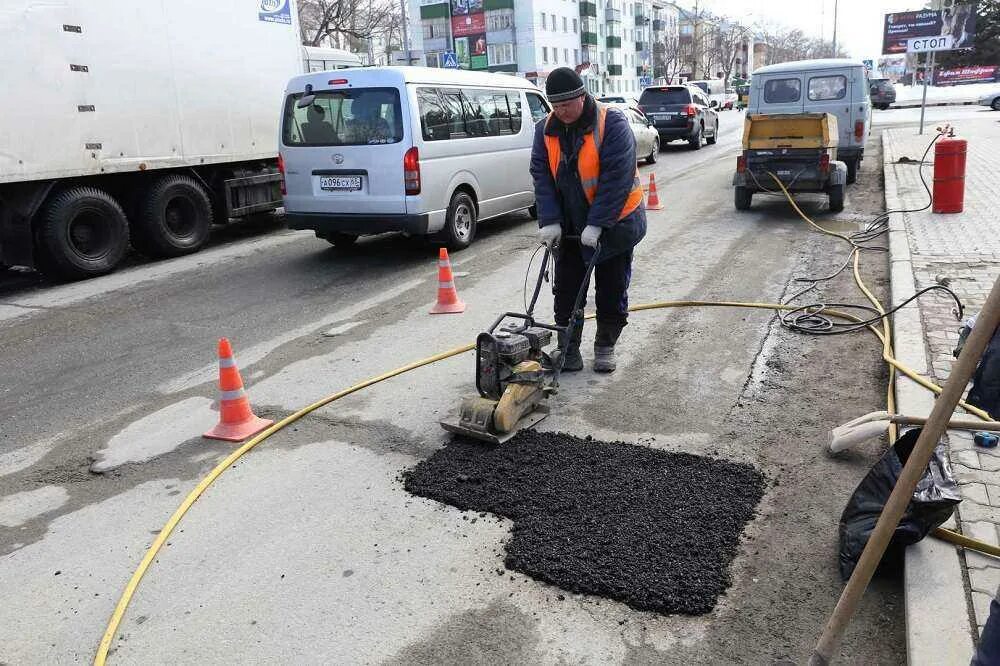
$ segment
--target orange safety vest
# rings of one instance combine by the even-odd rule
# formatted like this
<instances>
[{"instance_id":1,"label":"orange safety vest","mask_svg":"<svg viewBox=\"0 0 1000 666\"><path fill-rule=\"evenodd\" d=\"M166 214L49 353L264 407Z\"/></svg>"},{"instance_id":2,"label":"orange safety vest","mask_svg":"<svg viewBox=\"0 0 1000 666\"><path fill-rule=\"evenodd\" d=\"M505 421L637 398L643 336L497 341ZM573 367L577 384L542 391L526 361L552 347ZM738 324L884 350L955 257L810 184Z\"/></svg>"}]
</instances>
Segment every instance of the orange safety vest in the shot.
<instances>
[{"instance_id":1,"label":"orange safety vest","mask_svg":"<svg viewBox=\"0 0 1000 666\"><path fill-rule=\"evenodd\" d=\"M597 103L597 116L594 131L586 134L577 159L578 175L588 203L592 204L596 196L600 169L599 152L604 134L607 109L603 104ZM639 207L643 199L643 194L637 166L636 168L633 185L617 220L624 219ZM562 155L559 138L546 133L544 137L551 171L555 180ZM546 121L546 131L552 117L551 113Z\"/></svg>"}]
</instances>

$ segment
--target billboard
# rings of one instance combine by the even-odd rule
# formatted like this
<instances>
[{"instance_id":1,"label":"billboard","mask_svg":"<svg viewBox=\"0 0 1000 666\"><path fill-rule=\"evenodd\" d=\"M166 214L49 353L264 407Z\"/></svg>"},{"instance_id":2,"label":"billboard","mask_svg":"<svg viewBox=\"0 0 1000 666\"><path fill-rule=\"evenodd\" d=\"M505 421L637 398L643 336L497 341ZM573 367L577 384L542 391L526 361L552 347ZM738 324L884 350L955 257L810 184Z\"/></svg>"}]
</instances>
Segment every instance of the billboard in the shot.
<instances>
[{"instance_id":1,"label":"billboard","mask_svg":"<svg viewBox=\"0 0 1000 666\"><path fill-rule=\"evenodd\" d=\"M471 55L470 61L471 69L476 70L483 70L488 68L486 33L468 36Z\"/></svg>"},{"instance_id":2,"label":"billboard","mask_svg":"<svg viewBox=\"0 0 1000 666\"><path fill-rule=\"evenodd\" d=\"M891 13L885 15L882 53L885 55L907 53L907 40L930 37L947 37L951 49L959 49L972 48L975 37L976 25L976 3L957 3L944 10L925 10Z\"/></svg>"},{"instance_id":3,"label":"billboard","mask_svg":"<svg viewBox=\"0 0 1000 666\"><path fill-rule=\"evenodd\" d=\"M483 0L451 0L451 12L453 16L463 15L477 13L481 13L484 11Z\"/></svg>"},{"instance_id":4,"label":"billboard","mask_svg":"<svg viewBox=\"0 0 1000 666\"><path fill-rule=\"evenodd\" d=\"M934 84L940 86L1000 81L1000 66L992 65L990 66L972 66L949 69L941 69L936 72Z\"/></svg>"},{"instance_id":5,"label":"billboard","mask_svg":"<svg viewBox=\"0 0 1000 666\"><path fill-rule=\"evenodd\" d=\"M258 7L258 17L260 21L287 24L291 25L291 11L290 0L260 0Z\"/></svg>"},{"instance_id":6,"label":"billboard","mask_svg":"<svg viewBox=\"0 0 1000 666\"><path fill-rule=\"evenodd\" d=\"M468 36L454 39L454 44L455 54L458 61L459 68L465 69L469 69L471 64L470 49Z\"/></svg>"},{"instance_id":7,"label":"billboard","mask_svg":"<svg viewBox=\"0 0 1000 666\"><path fill-rule=\"evenodd\" d=\"M484 33L486 29L485 13L480 13L460 15L452 17L452 35L455 37L462 37Z\"/></svg>"},{"instance_id":8,"label":"billboard","mask_svg":"<svg viewBox=\"0 0 1000 666\"><path fill-rule=\"evenodd\" d=\"M931 37L941 35L943 26L941 12L937 10L927 10L885 14L882 54L889 54L907 53L907 40L919 37Z\"/></svg>"}]
</instances>

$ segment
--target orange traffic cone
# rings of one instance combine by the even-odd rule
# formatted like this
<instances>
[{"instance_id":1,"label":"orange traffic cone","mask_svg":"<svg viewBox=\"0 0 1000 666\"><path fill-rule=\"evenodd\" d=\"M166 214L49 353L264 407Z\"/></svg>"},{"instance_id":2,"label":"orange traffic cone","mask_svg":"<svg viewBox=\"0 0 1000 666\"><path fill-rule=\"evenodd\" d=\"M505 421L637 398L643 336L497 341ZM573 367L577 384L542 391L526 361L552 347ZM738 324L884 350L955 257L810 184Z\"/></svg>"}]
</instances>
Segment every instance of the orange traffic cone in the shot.
<instances>
[{"instance_id":1,"label":"orange traffic cone","mask_svg":"<svg viewBox=\"0 0 1000 666\"><path fill-rule=\"evenodd\" d=\"M431 314L460 313L465 311L466 305L460 299L455 288L454 279L447 250L442 247L439 251L438 270L438 280L439 284L437 302L430 312Z\"/></svg>"},{"instance_id":2,"label":"orange traffic cone","mask_svg":"<svg viewBox=\"0 0 1000 666\"><path fill-rule=\"evenodd\" d=\"M646 210L663 210L664 206L660 203L656 187L654 175L651 172L649 179L648 195L646 205Z\"/></svg>"},{"instance_id":3,"label":"orange traffic cone","mask_svg":"<svg viewBox=\"0 0 1000 666\"><path fill-rule=\"evenodd\" d=\"M239 442L261 431L273 423L272 420L259 418L252 412L239 371L236 365L230 343L227 338L221 338L218 344L219 366L219 385L221 390L220 411L220 422L203 436L207 438Z\"/></svg>"}]
</instances>

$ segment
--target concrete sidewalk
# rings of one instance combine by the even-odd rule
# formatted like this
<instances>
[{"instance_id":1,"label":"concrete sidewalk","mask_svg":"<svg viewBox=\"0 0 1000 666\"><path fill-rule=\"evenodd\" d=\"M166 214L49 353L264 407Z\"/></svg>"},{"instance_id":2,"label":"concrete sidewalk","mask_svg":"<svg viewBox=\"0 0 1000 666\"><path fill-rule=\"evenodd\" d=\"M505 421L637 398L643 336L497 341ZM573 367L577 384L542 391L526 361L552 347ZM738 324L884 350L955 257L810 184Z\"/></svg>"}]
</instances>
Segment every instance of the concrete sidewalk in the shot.
<instances>
[{"instance_id":1,"label":"concrete sidewalk","mask_svg":"<svg viewBox=\"0 0 1000 666\"><path fill-rule=\"evenodd\" d=\"M978 312L1000 271L1000 193L995 186L996 156L1000 151L1000 124L992 119L964 121L955 133L969 140L964 213L938 216L928 209L890 216L892 299L894 306L921 288L944 282L960 296L968 314ZM906 600L907 646L910 664L967 664L988 614L989 602L1000 583L1000 561L928 538L906 551ZM970 433L950 431L947 437L951 461L965 497L950 527L996 546L1000 516L1000 452L974 448ZM896 355L901 361L940 384L949 376L960 325L952 311L954 304L945 297L931 294L919 299L919 308L906 307L894 316ZM886 204L889 210L915 210L927 205L929 198L920 180L919 160L934 136L933 130L920 137L913 127L883 131ZM913 415L928 415L933 403L933 395L903 376L897 383L898 412ZM933 186L933 147L922 170L928 186Z\"/></svg>"}]
</instances>

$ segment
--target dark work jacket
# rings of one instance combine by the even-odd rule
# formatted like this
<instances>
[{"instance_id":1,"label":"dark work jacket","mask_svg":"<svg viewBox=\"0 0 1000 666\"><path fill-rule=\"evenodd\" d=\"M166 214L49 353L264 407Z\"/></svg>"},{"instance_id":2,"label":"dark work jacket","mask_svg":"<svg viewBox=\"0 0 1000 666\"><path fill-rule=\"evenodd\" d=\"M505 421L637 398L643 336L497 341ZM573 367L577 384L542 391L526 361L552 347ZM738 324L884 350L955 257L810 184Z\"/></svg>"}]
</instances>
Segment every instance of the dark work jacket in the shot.
<instances>
[{"instance_id":1,"label":"dark work jacket","mask_svg":"<svg viewBox=\"0 0 1000 666\"><path fill-rule=\"evenodd\" d=\"M577 157L586 134L593 131L597 113L596 102L588 94L583 113L576 123L566 125L553 115L537 123L530 168L534 183L539 225L561 224L564 235L579 236L587 225L602 227L600 260L631 250L646 234L646 216L643 204L619 222L618 217L633 186L636 170L635 140L627 119L618 109L609 108L606 116L604 137L599 150L600 169L596 196L592 205L586 199L579 177ZM552 176L544 138L545 134L558 137L565 160L560 165L556 178ZM589 248L585 248L585 256L589 260Z\"/></svg>"}]
</instances>

